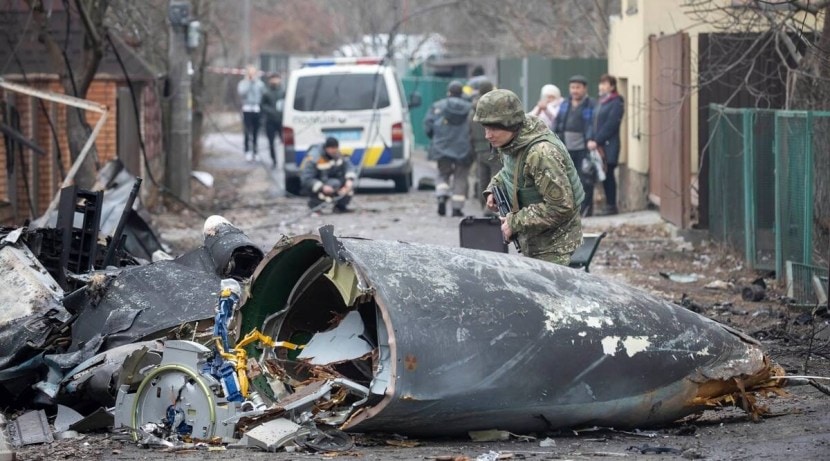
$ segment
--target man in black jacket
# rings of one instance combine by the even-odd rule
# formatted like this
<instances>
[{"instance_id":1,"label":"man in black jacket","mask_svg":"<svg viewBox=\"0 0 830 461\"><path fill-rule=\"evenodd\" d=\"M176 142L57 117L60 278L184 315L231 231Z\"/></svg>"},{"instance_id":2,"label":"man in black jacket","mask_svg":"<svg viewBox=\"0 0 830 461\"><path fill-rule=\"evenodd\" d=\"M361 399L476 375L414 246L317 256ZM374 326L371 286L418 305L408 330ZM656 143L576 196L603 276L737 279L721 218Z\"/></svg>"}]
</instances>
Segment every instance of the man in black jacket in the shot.
<instances>
[{"instance_id":1,"label":"man in black jacket","mask_svg":"<svg viewBox=\"0 0 830 461\"><path fill-rule=\"evenodd\" d=\"M424 132L430 140L428 160L437 161L438 177L436 188L436 196L438 203L437 213L442 216L446 215L446 202L451 201L453 217L463 217L463 207L468 189L468 178L473 159L470 138L470 125L469 114L473 104L462 97L463 85L458 81L452 81L448 86L447 97L434 103L424 118Z\"/></svg>"},{"instance_id":2,"label":"man in black jacket","mask_svg":"<svg viewBox=\"0 0 830 461\"><path fill-rule=\"evenodd\" d=\"M587 79L581 75L574 75L569 80L569 97L560 105L559 112L555 120L554 132L565 145L578 174L585 193L585 198L581 205L580 213L584 216L591 216L593 209L593 192L596 176L596 170L590 158L587 142L593 138L593 112L595 103L587 94Z\"/></svg>"},{"instance_id":3,"label":"man in black jacket","mask_svg":"<svg viewBox=\"0 0 830 461\"><path fill-rule=\"evenodd\" d=\"M303 162L301 177L303 189L309 197L308 206L313 209L324 203L334 203L334 212L339 213L351 211L347 207L353 194L354 183L356 176L354 166L349 158L344 158L339 151L339 143L337 139L329 137L322 146L319 144L312 146Z\"/></svg>"},{"instance_id":4,"label":"man in black jacket","mask_svg":"<svg viewBox=\"0 0 830 461\"><path fill-rule=\"evenodd\" d=\"M261 101L261 112L265 117L265 128L270 150L270 155L272 162L272 168L276 168L277 164L274 142L276 134L280 137L280 141L282 141L282 129L283 107L285 93L281 85L281 79L280 74L276 73L271 75Z\"/></svg>"},{"instance_id":5,"label":"man in black jacket","mask_svg":"<svg viewBox=\"0 0 830 461\"><path fill-rule=\"evenodd\" d=\"M607 202L605 208L597 214L601 215L612 215L618 213L617 202L617 186L615 176L615 170L619 162L620 144L620 127L624 112L624 101L617 91L617 82L614 76L605 74L600 77L599 90L599 99L595 113L593 136L588 142L588 150L598 150L603 157L606 165L606 179L602 182Z\"/></svg>"}]
</instances>

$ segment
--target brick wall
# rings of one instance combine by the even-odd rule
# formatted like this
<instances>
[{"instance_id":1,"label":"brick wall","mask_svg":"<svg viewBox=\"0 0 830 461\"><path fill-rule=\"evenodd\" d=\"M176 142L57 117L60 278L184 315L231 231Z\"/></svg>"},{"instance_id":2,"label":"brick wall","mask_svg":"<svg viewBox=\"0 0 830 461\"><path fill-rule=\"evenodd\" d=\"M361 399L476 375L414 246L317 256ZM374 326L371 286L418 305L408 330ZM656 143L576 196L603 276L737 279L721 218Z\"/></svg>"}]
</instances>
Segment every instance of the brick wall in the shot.
<instances>
[{"instance_id":1,"label":"brick wall","mask_svg":"<svg viewBox=\"0 0 830 461\"><path fill-rule=\"evenodd\" d=\"M22 157L16 153L15 161L14 178L9 177L6 168L8 155L4 143L0 143L0 201L12 206L13 195L9 189L13 183L17 183L16 215L13 219L13 224L22 224L25 219L39 216L45 211L63 179L58 162L62 163L64 174L71 168L71 160L66 130L67 111L76 109L44 100L45 108L52 120L59 138L56 144L39 99L19 94L10 97L7 92L0 92L0 100L14 102L14 106L20 114L22 133L47 152L45 156L37 156L25 149ZM99 79L92 83L86 98L110 108L106 121L96 141L98 160L101 165L117 156L117 118L115 113L118 81ZM55 79L29 82L34 88L62 92L62 85ZM92 128L98 120L100 114L87 111L87 120ZM160 155L160 141L153 145L153 154ZM29 198L35 210L34 216L30 211ZM145 132L153 131L153 128L144 128ZM26 185L28 181L28 194Z\"/></svg>"}]
</instances>

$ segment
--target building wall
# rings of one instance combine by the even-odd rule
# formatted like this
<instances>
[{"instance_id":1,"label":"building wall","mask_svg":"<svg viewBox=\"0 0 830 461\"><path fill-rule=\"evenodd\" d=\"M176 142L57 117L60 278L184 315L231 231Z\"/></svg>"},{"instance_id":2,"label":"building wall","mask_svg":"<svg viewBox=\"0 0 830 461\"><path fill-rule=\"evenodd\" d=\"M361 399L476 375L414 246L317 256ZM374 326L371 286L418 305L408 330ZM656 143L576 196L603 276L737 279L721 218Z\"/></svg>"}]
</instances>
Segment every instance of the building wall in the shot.
<instances>
[{"instance_id":1,"label":"building wall","mask_svg":"<svg viewBox=\"0 0 830 461\"><path fill-rule=\"evenodd\" d=\"M609 38L609 73L626 80L627 118L640 117L637 121L629 119L627 123L629 129L625 136L627 149L623 157L629 169L642 174L648 174L648 103L650 96L648 85L648 45L650 36L670 35L681 31L689 34L692 60L692 88L697 84L696 76L697 34L711 31L709 24L696 22L694 18L687 14L687 8L683 7L683 0L627 0L622 2L622 11L619 17L612 20ZM691 130L692 171L697 172L697 119L693 116ZM697 95L695 91L689 91L691 114L697 114ZM634 87L642 88L642 97L635 101L629 96L635 96ZM632 3L636 5L636 12L630 15L627 11ZM640 132L633 132L631 127L641 127ZM721 0L726 4L730 0Z\"/></svg>"},{"instance_id":2,"label":"building wall","mask_svg":"<svg viewBox=\"0 0 830 461\"><path fill-rule=\"evenodd\" d=\"M0 95L4 101L14 100L14 105L20 114L21 128L22 133L46 151L46 156L33 155L29 150L24 150L22 164L19 155L15 157L15 178L9 178L6 173L0 174L0 201L9 202L12 198L9 188L13 182L17 182L17 216L13 218L16 224L20 224L27 218L32 218L43 214L63 180L58 162L62 163L64 173L71 168L71 159L66 132L67 111L76 109L46 101L42 101L57 131L59 150L57 147L40 99L18 94L10 97L7 91ZM87 99L106 105L110 110L105 123L96 141L99 163L102 164L117 157L117 125L114 111L117 97L117 81L99 79L92 83L87 95ZM63 93L61 84L55 79L30 79L28 83L35 88ZM0 142L0 165L6 166L8 154L4 143ZM99 114L89 112L86 119L92 128L99 119ZM33 217L30 208L30 197L35 213Z\"/></svg>"},{"instance_id":3,"label":"building wall","mask_svg":"<svg viewBox=\"0 0 830 461\"><path fill-rule=\"evenodd\" d=\"M691 63L691 85L689 96L691 119L690 135L691 169L693 175L698 174L699 158L698 118L699 108L697 88L698 82L699 34L733 31L722 27L723 12L711 8L708 17L701 19L698 15L690 14L690 7L684 6L685 0L622 0L620 16L612 18L609 36L608 61L609 73L616 76L622 84L620 90L627 100L626 115L623 124L625 132L622 137L620 199L625 209L638 209L647 205L646 197L636 195L647 191L647 177L649 170L649 141L648 136L649 118L648 103L650 96L648 85L649 61L649 37L685 32L689 35ZM812 27L819 28L815 17L799 13L793 19L794 23L812 23ZM727 7L733 4L733 0L713 0L713 5ZM735 26L734 32L753 30L752 26ZM762 27L764 22L758 22L755 27Z\"/></svg>"}]
</instances>

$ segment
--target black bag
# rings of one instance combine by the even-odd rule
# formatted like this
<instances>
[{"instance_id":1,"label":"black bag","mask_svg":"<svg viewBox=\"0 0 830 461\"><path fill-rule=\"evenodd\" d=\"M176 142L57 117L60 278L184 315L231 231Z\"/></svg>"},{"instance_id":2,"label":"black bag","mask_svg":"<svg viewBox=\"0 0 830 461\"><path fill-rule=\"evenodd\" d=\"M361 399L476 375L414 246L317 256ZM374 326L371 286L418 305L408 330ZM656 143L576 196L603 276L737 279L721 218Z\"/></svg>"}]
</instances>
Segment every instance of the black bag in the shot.
<instances>
[{"instance_id":1,"label":"black bag","mask_svg":"<svg viewBox=\"0 0 830 461\"><path fill-rule=\"evenodd\" d=\"M460 242L461 247L466 248L508 253L508 244L504 240L501 230L501 223L498 217L490 217L480 218L469 216L461 220L459 224Z\"/></svg>"}]
</instances>

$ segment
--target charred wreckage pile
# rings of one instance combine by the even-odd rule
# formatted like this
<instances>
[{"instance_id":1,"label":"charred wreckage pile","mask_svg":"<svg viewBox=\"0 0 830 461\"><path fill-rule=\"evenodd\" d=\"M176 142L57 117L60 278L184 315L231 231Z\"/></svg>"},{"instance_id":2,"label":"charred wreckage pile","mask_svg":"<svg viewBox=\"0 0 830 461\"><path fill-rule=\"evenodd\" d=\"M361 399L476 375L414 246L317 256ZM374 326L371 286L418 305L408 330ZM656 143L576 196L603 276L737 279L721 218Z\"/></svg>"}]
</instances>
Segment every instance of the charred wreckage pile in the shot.
<instances>
[{"instance_id":1,"label":"charred wreckage pile","mask_svg":"<svg viewBox=\"0 0 830 461\"><path fill-rule=\"evenodd\" d=\"M223 445L274 450L285 447L332 451L350 449L352 442L346 432L391 432L420 437L464 435L471 431L495 429L526 433L592 426L642 428L668 423L715 406L735 404L757 417L763 410L754 401L753 393L780 392L784 374L749 336L629 286L575 270L522 257L469 249L336 237L331 227L322 227L317 235L283 236L266 255L226 219L214 215L205 222L203 246L175 258L167 257L151 230L132 210L131 178L113 173L106 196L127 197L110 203L99 194L64 189L54 227L2 229L0 255L2 290L0 294L0 404L20 415L6 424L11 441L18 446L95 430L125 431L139 444L174 448ZM127 209L110 226L108 210Z\"/></svg>"}]
</instances>

